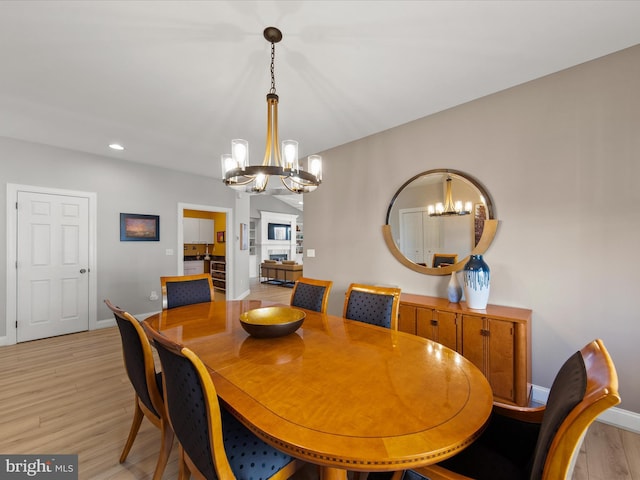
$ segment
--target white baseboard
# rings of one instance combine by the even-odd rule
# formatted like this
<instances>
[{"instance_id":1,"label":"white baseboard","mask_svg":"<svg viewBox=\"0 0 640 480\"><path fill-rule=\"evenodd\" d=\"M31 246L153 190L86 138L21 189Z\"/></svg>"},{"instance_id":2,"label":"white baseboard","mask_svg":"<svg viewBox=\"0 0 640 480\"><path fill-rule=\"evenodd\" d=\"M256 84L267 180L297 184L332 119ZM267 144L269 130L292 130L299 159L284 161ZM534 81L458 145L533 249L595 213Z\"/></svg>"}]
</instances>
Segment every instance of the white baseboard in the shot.
<instances>
[{"instance_id":1,"label":"white baseboard","mask_svg":"<svg viewBox=\"0 0 640 480\"><path fill-rule=\"evenodd\" d=\"M116 322L114 317L112 316L109 318L96 321L96 325L90 327L89 330L95 330L116 326Z\"/></svg>"},{"instance_id":2,"label":"white baseboard","mask_svg":"<svg viewBox=\"0 0 640 480\"><path fill-rule=\"evenodd\" d=\"M612 407L601 414L597 419L597 421L640 434L640 414L616 407ZM533 385L532 390L532 402L542 404L546 404L550 389Z\"/></svg>"},{"instance_id":3,"label":"white baseboard","mask_svg":"<svg viewBox=\"0 0 640 480\"><path fill-rule=\"evenodd\" d=\"M246 290L246 291L236 297L237 300L241 300L247 297L251 292L250 290Z\"/></svg>"},{"instance_id":4,"label":"white baseboard","mask_svg":"<svg viewBox=\"0 0 640 480\"><path fill-rule=\"evenodd\" d=\"M116 326L116 322L114 317L110 317L110 318L99 320L96 326L91 330L94 330ZM135 318L141 322L147 318L161 312L155 311L157 312L142 313L133 315Z\"/></svg>"},{"instance_id":5,"label":"white baseboard","mask_svg":"<svg viewBox=\"0 0 640 480\"><path fill-rule=\"evenodd\" d=\"M135 317L140 321L142 321L148 318L153 315L160 313L162 312L160 311L156 311L154 312L144 313L136 314Z\"/></svg>"}]
</instances>

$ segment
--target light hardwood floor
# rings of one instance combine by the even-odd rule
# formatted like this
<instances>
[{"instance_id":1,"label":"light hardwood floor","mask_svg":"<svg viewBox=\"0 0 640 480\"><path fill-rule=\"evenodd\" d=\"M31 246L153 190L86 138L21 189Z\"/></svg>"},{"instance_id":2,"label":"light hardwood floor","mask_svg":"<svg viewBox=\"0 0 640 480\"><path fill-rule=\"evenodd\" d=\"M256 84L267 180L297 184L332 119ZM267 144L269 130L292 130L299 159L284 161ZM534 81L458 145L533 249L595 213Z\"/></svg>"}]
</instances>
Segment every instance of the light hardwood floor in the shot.
<instances>
[{"instance_id":1,"label":"light hardwood floor","mask_svg":"<svg viewBox=\"0 0 640 480\"><path fill-rule=\"evenodd\" d=\"M128 433L133 412L133 392L123 366L119 335L116 327L35 341L0 348L0 454L57 454L66 453L79 455L79 478L84 480L123 479L151 479L160 444L159 430L145 419L126 463L119 464L118 459ZM582 448L573 478L577 480L608 480L623 479L640 480L640 436L597 422L589 430ZM253 282L251 298L259 298L288 303L292 289ZM165 474L164 479L177 478L177 450L174 446ZM298 480L309 480L316 476L314 467L297 473Z\"/></svg>"}]
</instances>

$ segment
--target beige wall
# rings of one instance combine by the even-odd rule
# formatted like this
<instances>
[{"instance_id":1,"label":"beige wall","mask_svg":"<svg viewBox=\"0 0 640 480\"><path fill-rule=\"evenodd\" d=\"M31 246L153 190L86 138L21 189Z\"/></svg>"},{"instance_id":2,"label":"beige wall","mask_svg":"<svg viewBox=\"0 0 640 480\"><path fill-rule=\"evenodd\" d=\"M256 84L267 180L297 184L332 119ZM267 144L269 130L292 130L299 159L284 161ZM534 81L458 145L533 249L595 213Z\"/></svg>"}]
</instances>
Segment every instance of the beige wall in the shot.
<instances>
[{"instance_id":1,"label":"beige wall","mask_svg":"<svg viewBox=\"0 0 640 480\"><path fill-rule=\"evenodd\" d=\"M324 161L322 187L305 197L305 248L315 248L316 258L305 258L305 276L333 279L330 313L341 313L344 290L351 281L399 285L406 292L445 296L448 278L419 275L396 262L385 246L381 232L388 204L396 190L411 176L433 168L452 168L467 172L479 179L493 195L500 224L496 238L485 257L492 274L490 303L532 308L533 312L533 382L548 388L560 364L573 352L597 336L604 340L618 368L623 409L640 413L640 383L636 378L640 357L640 315L638 307L640 260L636 252L640 237L640 46L566 70L322 153Z\"/></svg>"}]
</instances>

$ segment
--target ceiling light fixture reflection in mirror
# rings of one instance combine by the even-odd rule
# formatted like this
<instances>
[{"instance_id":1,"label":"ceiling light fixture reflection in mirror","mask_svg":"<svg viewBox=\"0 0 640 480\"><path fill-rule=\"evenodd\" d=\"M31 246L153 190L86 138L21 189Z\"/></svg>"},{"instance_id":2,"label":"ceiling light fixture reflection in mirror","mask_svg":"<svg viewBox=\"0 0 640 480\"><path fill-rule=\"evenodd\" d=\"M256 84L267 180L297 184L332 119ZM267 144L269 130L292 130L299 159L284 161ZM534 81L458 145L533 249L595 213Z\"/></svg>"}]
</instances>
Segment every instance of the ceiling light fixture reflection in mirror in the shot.
<instances>
[{"instance_id":1,"label":"ceiling light fixture reflection in mirror","mask_svg":"<svg viewBox=\"0 0 640 480\"><path fill-rule=\"evenodd\" d=\"M495 217L493 202L487 190L474 178L464 172L448 169L435 169L418 174L403 184L393 197L389 206L383 231L385 241L392 254L403 264L411 269L420 273L434 275L446 275L463 268L470 254L481 254L485 252L493 240L497 229L498 221Z\"/></svg>"}]
</instances>

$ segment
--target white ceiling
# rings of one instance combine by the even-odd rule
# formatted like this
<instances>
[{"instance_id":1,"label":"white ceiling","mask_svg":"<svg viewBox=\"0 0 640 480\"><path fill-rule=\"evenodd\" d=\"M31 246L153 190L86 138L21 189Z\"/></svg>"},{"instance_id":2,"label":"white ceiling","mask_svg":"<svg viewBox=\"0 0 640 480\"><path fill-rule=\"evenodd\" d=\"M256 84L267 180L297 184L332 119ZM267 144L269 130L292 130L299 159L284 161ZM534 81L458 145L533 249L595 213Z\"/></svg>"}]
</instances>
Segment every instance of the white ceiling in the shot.
<instances>
[{"instance_id":1,"label":"white ceiling","mask_svg":"<svg viewBox=\"0 0 640 480\"><path fill-rule=\"evenodd\" d=\"M0 135L220 178L219 155L230 151L231 138L249 139L252 164L262 160L266 125L266 94L270 86L269 76L270 46L261 35L264 27L272 25L283 30L284 40L276 46L276 85L280 100L280 137L298 139L302 156L322 151L633 45L640 43L640 2L636 1L113 1L5 1L0 1ZM118 141L127 147L122 153L110 150L106 145Z\"/></svg>"}]
</instances>

